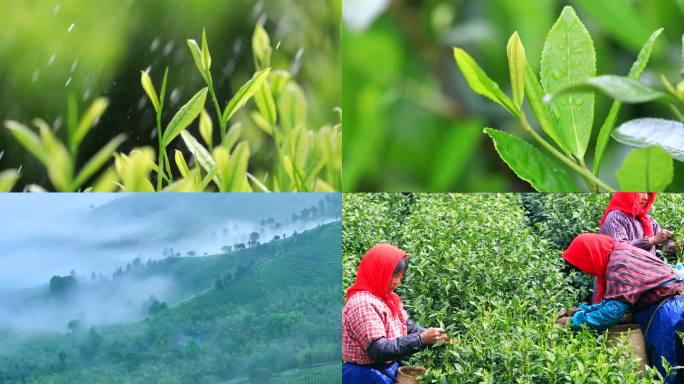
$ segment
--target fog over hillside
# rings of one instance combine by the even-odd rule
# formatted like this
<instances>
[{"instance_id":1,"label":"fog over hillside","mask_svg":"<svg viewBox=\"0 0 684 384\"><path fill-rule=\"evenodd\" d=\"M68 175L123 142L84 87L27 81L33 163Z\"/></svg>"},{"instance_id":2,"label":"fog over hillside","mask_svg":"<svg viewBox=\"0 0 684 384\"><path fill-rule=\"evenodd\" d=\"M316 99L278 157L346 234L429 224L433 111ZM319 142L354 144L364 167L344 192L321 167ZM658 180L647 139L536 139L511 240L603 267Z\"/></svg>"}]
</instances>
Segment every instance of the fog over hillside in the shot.
<instances>
[{"instance_id":1,"label":"fog over hillside","mask_svg":"<svg viewBox=\"0 0 684 384\"><path fill-rule=\"evenodd\" d=\"M136 277L127 275L112 282L112 275L120 266L124 269L137 258L140 265L166 258L170 253L184 258L226 253L224 247L234 248L238 243L247 244L252 233L257 232L262 243L339 219L339 212L326 209L326 194L162 194L158 195L132 194L33 194L29 195L7 195L0 199L0 210L5 218L0 224L0 302L0 328L63 328L71 319L80 319L85 324L108 324L144 318L152 294L157 300L177 300L178 289L172 277L161 275ZM68 300L51 296L49 283L52 276L70 276L75 278L78 288L71 292Z\"/></svg>"}]
</instances>

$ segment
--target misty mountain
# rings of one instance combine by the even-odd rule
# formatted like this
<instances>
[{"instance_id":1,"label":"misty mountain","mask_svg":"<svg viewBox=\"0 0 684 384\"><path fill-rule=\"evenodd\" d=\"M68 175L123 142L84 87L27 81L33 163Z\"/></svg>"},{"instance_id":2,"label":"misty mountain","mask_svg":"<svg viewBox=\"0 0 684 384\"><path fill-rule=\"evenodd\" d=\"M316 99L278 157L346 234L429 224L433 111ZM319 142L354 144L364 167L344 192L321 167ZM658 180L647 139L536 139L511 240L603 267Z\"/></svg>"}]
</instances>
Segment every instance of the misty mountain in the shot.
<instances>
[{"instance_id":1,"label":"misty mountain","mask_svg":"<svg viewBox=\"0 0 684 384\"><path fill-rule=\"evenodd\" d=\"M71 305L85 305L86 314L70 319L56 312L47 316L62 324L60 330L29 329L0 330L0 383L48 382L57 384L78 382L99 383L191 383L247 382L302 383L312 377L328 382L339 382L339 365L341 236L341 222L336 221L278 239L218 255L185 257L169 252L166 258L147 262L139 261L117 272L113 278L101 281L68 276L50 281L50 285L25 290L25 297L14 301L17 306L51 306L67 314ZM99 325L92 323L95 308L99 314L113 312L111 307L138 306L138 316Z\"/></svg>"}]
</instances>

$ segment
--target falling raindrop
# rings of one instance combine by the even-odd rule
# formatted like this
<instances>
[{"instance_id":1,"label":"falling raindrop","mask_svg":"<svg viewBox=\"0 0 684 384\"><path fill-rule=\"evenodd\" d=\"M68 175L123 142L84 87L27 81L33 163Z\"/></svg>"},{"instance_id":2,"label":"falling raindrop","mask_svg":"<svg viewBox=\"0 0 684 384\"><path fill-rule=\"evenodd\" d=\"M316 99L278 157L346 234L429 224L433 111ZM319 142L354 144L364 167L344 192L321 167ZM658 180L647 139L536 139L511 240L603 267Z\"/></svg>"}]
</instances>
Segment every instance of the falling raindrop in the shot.
<instances>
[{"instance_id":1,"label":"falling raindrop","mask_svg":"<svg viewBox=\"0 0 684 384\"><path fill-rule=\"evenodd\" d=\"M90 89L88 89L84 92L83 97L83 101L85 101L90 97L91 93Z\"/></svg>"},{"instance_id":2,"label":"falling raindrop","mask_svg":"<svg viewBox=\"0 0 684 384\"><path fill-rule=\"evenodd\" d=\"M146 106L147 100L146 96L144 94L140 99L137 105L137 109L140 111Z\"/></svg>"},{"instance_id":3,"label":"falling raindrop","mask_svg":"<svg viewBox=\"0 0 684 384\"><path fill-rule=\"evenodd\" d=\"M152 129L150 133L150 139L155 139L157 136L157 131L156 129Z\"/></svg>"},{"instance_id":4,"label":"falling raindrop","mask_svg":"<svg viewBox=\"0 0 684 384\"><path fill-rule=\"evenodd\" d=\"M171 104L174 105L177 103L180 97L180 90L179 92L178 88L174 88L171 93L170 98Z\"/></svg>"},{"instance_id":5,"label":"falling raindrop","mask_svg":"<svg viewBox=\"0 0 684 384\"><path fill-rule=\"evenodd\" d=\"M278 50L281 45L281 41L278 41L275 47L275 50Z\"/></svg>"},{"instance_id":6,"label":"falling raindrop","mask_svg":"<svg viewBox=\"0 0 684 384\"><path fill-rule=\"evenodd\" d=\"M52 65L54 62L56 58L56 54L54 53L53 52L48 61L48 66Z\"/></svg>"},{"instance_id":7,"label":"falling raindrop","mask_svg":"<svg viewBox=\"0 0 684 384\"><path fill-rule=\"evenodd\" d=\"M75 25L75 23L71 23L67 30L68 33L72 31L74 29Z\"/></svg>"},{"instance_id":8,"label":"falling raindrop","mask_svg":"<svg viewBox=\"0 0 684 384\"><path fill-rule=\"evenodd\" d=\"M40 76L40 71L41 70L37 69L33 72L31 80L35 83L39 78Z\"/></svg>"},{"instance_id":9,"label":"falling raindrop","mask_svg":"<svg viewBox=\"0 0 684 384\"><path fill-rule=\"evenodd\" d=\"M59 13L59 12L61 8L61 4L59 3L57 4L56 4L53 10L55 14Z\"/></svg>"},{"instance_id":10,"label":"falling raindrop","mask_svg":"<svg viewBox=\"0 0 684 384\"><path fill-rule=\"evenodd\" d=\"M72 64L70 70L71 73L73 73L76 69L78 67L79 61L77 58Z\"/></svg>"},{"instance_id":11,"label":"falling raindrop","mask_svg":"<svg viewBox=\"0 0 684 384\"><path fill-rule=\"evenodd\" d=\"M165 46L163 52L164 55L167 56L170 54L174 47L174 43L173 40L170 40Z\"/></svg>"},{"instance_id":12,"label":"falling raindrop","mask_svg":"<svg viewBox=\"0 0 684 384\"><path fill-rule=\"evenodd\" d=\"M293 62L291 66L290 72L294 75L296 75L299 71L301 67L303 54L304 54L304 50L303 48L299 48L295 55L295 57Z\"/></svg>"},{"instance_id":13,"label":"falling raindrop","mask_svg":"<svg viewBox=\"0 0 684 384\"><path fill-rule=\"evenodd\" d=\"M144 72L149 74L151 70L151 66L147 66L145 70L144 71Z\"/></svg>"},{"instance_id":14,"label":"falling raindrop","mask_svg":"<svg viewBox=\"0 0 684 384\"><path fill-rule=\"evenodd\" d=\"M4 150L0 151L0 161L4 155Z\"/></svg>"},{"instance_id":15,"label":"falling raindrop","mask_svg":"<svg viewBox=\"0 0 684 384\"><path fill-rule=\"evenodd\" d=\"M72 80L72 77L69 77L66 82L65 85L65 87L68 87L70 84Z\"/></svg>"},{"instance_id":16,"label":"falling raindrop","mask_svg":"<svg viewBox=\"0 0 684 384\"><path fill-rule=\"evenodd\" d=\"M160 41L158 37L152 41L152 42L150 46L150 51L153 52L157 49L160 43Z\"/></svg>"},{"instance_id":17,"label":"falling raindrop","mask_svg":"<svg viewBox=\"0 0 684 384\"><path fill-rule=\"evenodd\" d=\"M55 120L53 124L53 128L56 133L61 127L62 125L62 117L60 114Z\"/></svg>"}]
</instances>

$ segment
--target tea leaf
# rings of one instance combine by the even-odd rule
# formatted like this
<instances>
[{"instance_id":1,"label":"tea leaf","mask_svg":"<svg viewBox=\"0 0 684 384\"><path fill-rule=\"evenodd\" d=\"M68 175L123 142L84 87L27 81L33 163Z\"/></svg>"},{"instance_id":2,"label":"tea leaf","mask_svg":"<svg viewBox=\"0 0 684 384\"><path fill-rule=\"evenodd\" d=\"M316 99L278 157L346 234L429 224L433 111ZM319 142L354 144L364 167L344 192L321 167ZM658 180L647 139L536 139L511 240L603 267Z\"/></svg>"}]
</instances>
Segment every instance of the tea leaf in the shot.
<instances>
[{"instance_id":1,"label":"tea leaf","mask_svg":"<svg viewBox=\"0 0 684 384\"><path fill-rule=\"evenodd\" d=\"M548 106L544 101L544 93L540 83L534 70L529 63L526 65L525 88L528 98L528 102L536 117L542 129L566 154L570 154L570 151L566 148L564 143L561 139L561 137L557 127L552 117Z\"/></svg>"},{"instance_id":2,"label":"tea leaf","mask_svg":"<svg viewBox=\"0 0 684 384\"><path fill-rule=\"evenodd\" d=\"M154 151L150 148L145 147L131 151L130 155L120 154L115 154L115 168L123 184L123 190L126 192L154 192L154 188L148 177L154 163Z\"/></svg>"},{"instance_id":3,"label":"tea leaf","mask_svg":"<svg viewBox=\"0 0 684 384\"><path fill-rule=\"evenodd\" d=\"M165 70L161 89L159 96L160 102L160 110L163 110L163 108L165 104L165 97L167 85L168 77L168 66Z\"/></svg>"},{"instance_id":4,"label":"tea leaf","mask_svg":"<svg viewBox=\"0 0 684 384\"><path fill-rule=\"evenodd\" d=\"M677 121L653 118L641 118L626 122L619 126L613 133L613 138L621 143L636 147L644 147L656 145L661 147L674 158L680 161L684 161L684 124Z\"/></svg>"},{"instance_id":5,"label":"tea leaf","mask_svg":"<svg viewBox=\"0 0 684 384\"><path fill-rule=\"evenodd\" d=\"M520 112L513 104L511 100L502 92L497 83L490 79L470 55L460 48L454 48L454 55L456 62L468 84L475 92L492 100L505 108L514 115L519 116Z\"/></svg>"},{"instance_id":6,"label":"tea leaf","mask_svg":"<svg viewBox=\"0 0 684 384\"><path fill-rule=\"evenodd\" d=\"M212 148L213 124L211 118L204 108L200 113L199 128L200 134L203 139L209 148Z\"/></svg>"},{"instance_id":7,"label":"tea leaf","mask_svg":"<svg viewBox=\"0 0 684 384\"><path fill-rule=\"evenodd\" d=\"M168 146L171 142L197 118L204 106L206 99L208 88L205 87L192 97L174 116L164 132L162 141L164 146Z\"/></svg>"},{"instance_id":8,"label":"tea leaf","mask_svg":"<svg viewBox=\"0 0 684 384\"><path fill-rule=\"evenodd\" d=\"M0 172L0 192L10 192L19 178L19 172L14 169L9 169L4 171Z\"/></svg>"},{"instance_id":9,"label":"tea leaf","mask_svg":"<svg viewBox=\"0 0 684 384\"><path fill-rule=\"evenodd\" d=\"M610 135L614 128L621 106L621 102L614 101L605 120L600 129L595 150L593 173L598 176L599 168L603 153L608 142ZM663 30L662 28L652 33L649 38L641 49L636 61L633 64L628 75L629 79L638 80L648 63L656 40Z\"/></svg>"},{"instance_id":10,"label":"tea leaf","mask_svg":"<svg viewBox=\"0 0 684 384\"><path fill-rule=\"evenodd\" d=\"M205 71L209 71L211 67L211 57L208 46L206 35L206 31L207 30L203 29L202 40L201 58L201 62L202 66Z\"/></svg>"},{"instance_id":11,"label":"tea leaf","mask_svg":"<svg viewBox=\"0 0 684 384\"><path fill-rule=\"evenodd\" d=\"M297 125L306 122L307 106L306 98L302 89L295 83L288 83L280 97L279 104L280 122L285 132L289 134Z\"/></svg>"},{"instance_id":12,"label":"tea leaf","mask_svg":"<svg viewBox=\"0 0 684 384\"><path fill-rule=\"evenodd\" d=\"M485 128L484 132L490 136L493 140L497 151L501 157L512 170L522 179L528 182L539 192L575 192L579 190L576 184L566 169L555 160L547 156L536 148L524 141L507 133L490 128Z\"/></svg>"},{"instance_id":13,"label":"tea leaf","mask_svg":"<svg viewBox=\"0 0 684 384\"><path fill-rule=\"evenodd\" d=\"M597 90L618 101L629 103L642 103L661 99L668 98L668 95L662 92L654 90L644 85L638 81L625 77L613 75L603 75L588 79L574 84L559 91L556 95L560 95L578 90L593 89Z\"/></svg>"},{"instance_id":14,"label":"tea leaf","mask_svg":"<svg viewBox=\"0 0 684 384\"><path fill-rule=\"evenodd\" d=\"M156 112L159 113L160 111L160 103L159 98L157 94L151 79L149 75L146 71L141 71L141 82L142 86L148 97L151 101Z\"/></svg>"},{"instance_id":15,"label":"tea leaf","mask_svg":"<svg viewBox=\"0 0 684 384\"><path fill-rule=\"evenodd\" d=\"M236 148L230 156L224 147L218 147L213 151L213 156L220 173L220 182L219 186L221 192L242 192L247 191L248 183L246 177L247 170L250 153L248 143L242 141Z\"/></svg>"},{"instance_id":16,"label":"tea leaf","mask_svg":"<svg viewBox=\"0 0 684 384\"><path fill-rule=\"evenodd\" d=\"M48 157L47 169L50 180L57 190L62 191L70 191L70 186L73 174L73 163L68 151L62 143L56 138L51 129L43 120L37 119L33 123L40 128L40 137Z\"/></svg>"},{"instance_id":17,"label":"tea leaf","mask_svg":"<svg viewBox=\"0 0 684 384\"><path fill-rule=\"evenodd\" d=\"M525 69L526 65L525 50L516 31L510 38L507 47L507 53L509 65L509 69L513 93L513 104L519 109L521 108L525 92Z\"/></svg>"},{"instance_id":18,"label":"tea leaf","mask_svg":"<svg viewBox=\"0 0 684 384\"><path fill-rule=\"evenodd\" d=\"M175 160L177 167L183 178L188 178L190 171L181 151L179 150L175 150L174 155Z\"/></svg>"},{"instance_id":19,"label":"tea leaf","mask_svg":"<svg viewBox=\"0 0 684 384\"><path fill-rule=\"evenodd\" d=\"M617 171L616 176L622 191L643 192L663 192L671 182L674 174L674 170L672 157L663 149L657 146L636 149L628 154L619 170Z\"/></svg>"},{"instance_id":20,"label":"tea leaf","mask_svg":"<svg viewBox=\"0 0 684 384\"><path fill-rule=\"evenodd\" d=\"M222 115L222 121L224 127L227 123L238 110L245 105L250 98L257 92L270 73L270 68L269 68L256 72L250 80L242 86L229 102Z\"/></svg>"},{"instance_id":21,"label":"tea leaf","mask_svg":"<svg viewBox=\"0 0 684 384\"><path fill-rule=\"evenodd\" d=\"M242 126L240 122L230 127L224 141L221 145L230 152L233 147L238 141L241 136L242 130Z\"/></svg>"},{"instance_id":22,"label":"tea leaf","mask_svg":"<svg viewBox=\"0 0 684 384\"><path fill-rule=\"evenodd\" d=\"M126 139L126 135L120 134L110 141L95 154L82 168L75 179L72 184L72 190L76 190L80 187L102 167L112 156L116 150Z\"/></svg>"},{"instance_id":23,"label":"tea leaf","mask_svg":"<svg viewBox=\"0 0 684 384\"><path fill-rule=\"evenodd\" d=\"M105 111L109 105L109 101L105 98L97 98L91 105L82 117L73 135L70 139L70 148L73 153L90 130Z\"/></svg>"},{"instance_id":24,"label":"tea leaf","mask_svg":"<svg viewBox=\"0 0 684 384\"><path fill-rule=\"evenodd\" d=\"M47 165L49 161L48 154L40 139L36 134L23 124L10 120L5 121L5 126L12 134L19 143L45 165Z\"/></svg>"},{"instance_id":25,"label":"tea leaf","mask_svg":"<svg viewBox=\"0 0 684 384\"><path fill-rule=\"evenodd\" d=\"M274 125L275 125L277 117L277 113L275 101L268 81L266 81L260 89L254 96L254 100L261 115L265 118L265 122L267 122L270 129Z\"/></svg>"},{"instance_id":26,"label":"tea leaf","mask_svg":"<svg viewBox=\"0 0 684 384\"><path fill-rule=\"evenodd\" d=\"M205 76L205 71L204 66L202 62L202 52L197 42L193 39L187 39L187 43L196 66L204 78Z\"/></svg>"},{"instance_id":27,"label":"tea leaf","mask_svg":"<svg viewBox=\"0 0 684 384\"><path fill-rule=\"evenodd\" d=\"M591 37L572 7L566 6L549 33L544 45L541 64L541 82L547 94L553 94L566 87L594 76L596 72L596 55ZM582 93L562 94L551 101L550 108L562 141L572 154L581 160L584 156L591 136L594 110L594 96L592 92Z\"/></svg>"},{"instance_id":28,"label":"tea leaf","mask_svg":"<svg viewBox=\"0 0 684 384\"><path fill-rule=\"evenodd\" d=\"M205 170L207 172L209 172L217 166L211 155L199 142L198 140L187 131L183 131L181 134L182 139L195 159L195 161L201 165Z\"/></svg>"},{"instance_id":29,"label":"tea leaf","mask_svg":"<svg viewBox=\"0 0 684 384\"><path fill-rule=\"evenodd\" d=\"M110 167L99 177L91 187L87 189L90 192L113 192L117 190L119 186L118 184L119 180L116 171Z\"/></svg>"},{"instance_id":30,"label":"tea leaf","mask_svg":"<svg viewBox=\"0 0 684 384\"><path fill-rule=\"evenodd\" d=\"M255 64L257 69L262 69L270 66L272 50L269 36L261 24L256 26L252 39L252 46Z\"/></svg>"}]
</instances>

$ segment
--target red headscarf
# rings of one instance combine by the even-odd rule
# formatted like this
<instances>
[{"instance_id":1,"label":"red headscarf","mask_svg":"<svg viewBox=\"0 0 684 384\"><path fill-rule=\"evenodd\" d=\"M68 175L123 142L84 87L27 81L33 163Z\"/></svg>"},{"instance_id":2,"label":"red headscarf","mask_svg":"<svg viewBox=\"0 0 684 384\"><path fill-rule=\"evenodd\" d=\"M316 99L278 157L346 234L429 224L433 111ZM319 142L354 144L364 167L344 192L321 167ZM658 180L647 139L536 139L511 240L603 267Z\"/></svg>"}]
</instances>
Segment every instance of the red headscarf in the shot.
<instances>
[{"instance_id":1,"label":"red headscarf","mask_svg":"<svg viewBox=\"0 0 684 384\"><path fill-rule=\"evenodd\" d=\"M392 277L394 270L401 259L407 255L405 252L389 244L378 244L371 248L362 259L358 268L355 282L347 291L347 299L357 292L368 291L381 298L388 306L394 316L400 316L401 302L400 298L396 293L392 292L387 293L387 288Z\"/></svg>"},{"instance_id":2,"label":"red headscarf","mask_svg":"<svg viewBox=\"0 0 684 384\"><path fill-rule=\"evenodd\" d=\"M638 194L633 192L616 192L611 199L598 226L602 226L608 213L613 210L619 210L635 218L638 218L642 224L645 237L653 236L653 231L648 213L652 206L655 199L656 193L653 192L649 193L648 203L645 208L642 208L639 202Z\"/></svg>"},{"instance_id":3,"label":"red headscarf","mask_svg":"<svg viewBox=\"0 0 684 384\"><path fill-rule=\"evenodd\" d=\"M597 290L594 303L600 302L603 298L606 287L606 271L610 254L613 250L615 246L613 239L609 236L590 233L585 233L577 236L570 244L563 254L565 260L585 273L597 276Z\"/></svg>"}]
</instances>

